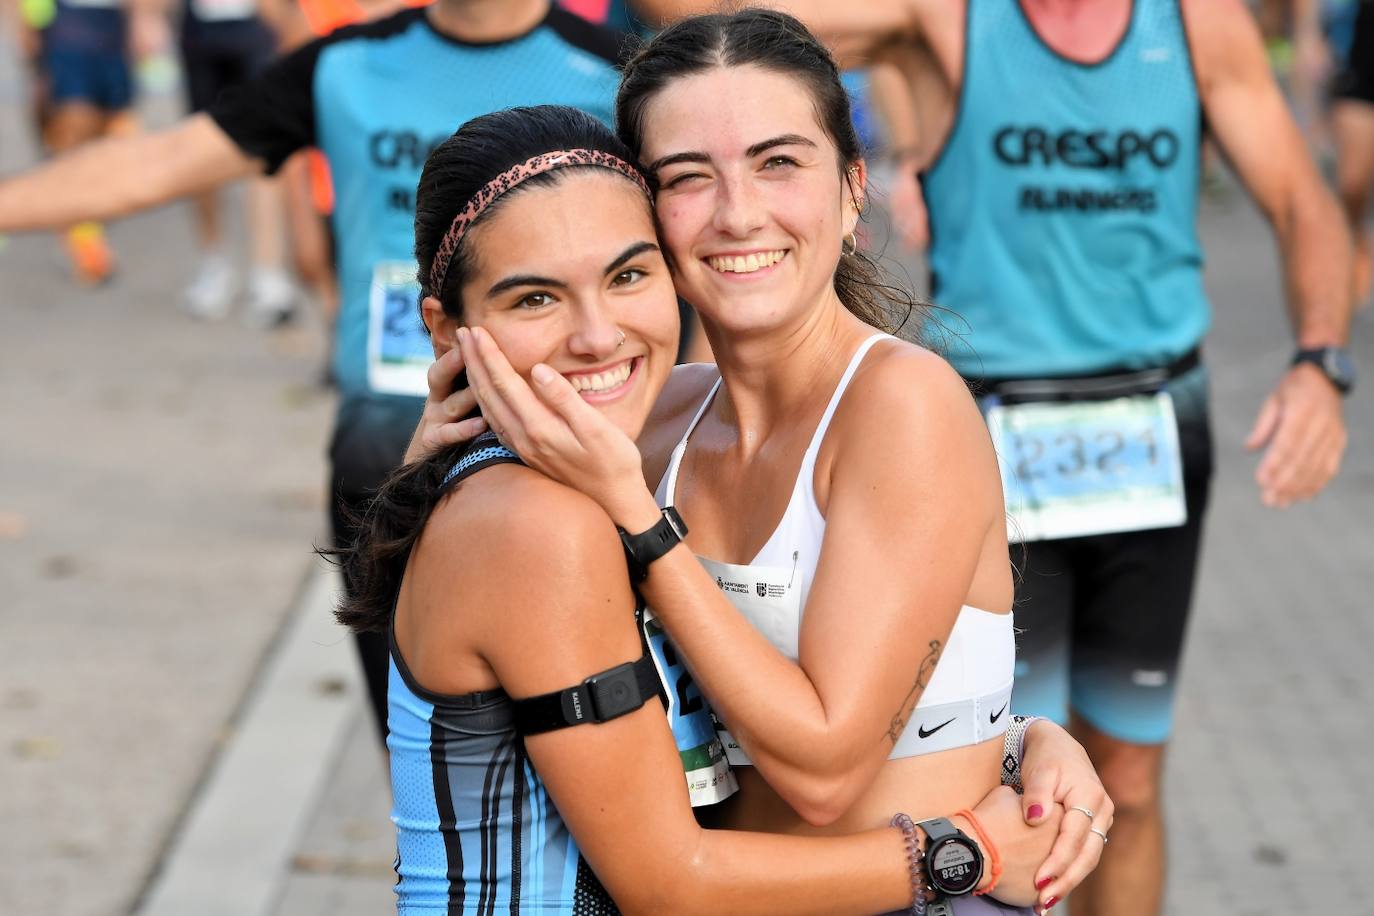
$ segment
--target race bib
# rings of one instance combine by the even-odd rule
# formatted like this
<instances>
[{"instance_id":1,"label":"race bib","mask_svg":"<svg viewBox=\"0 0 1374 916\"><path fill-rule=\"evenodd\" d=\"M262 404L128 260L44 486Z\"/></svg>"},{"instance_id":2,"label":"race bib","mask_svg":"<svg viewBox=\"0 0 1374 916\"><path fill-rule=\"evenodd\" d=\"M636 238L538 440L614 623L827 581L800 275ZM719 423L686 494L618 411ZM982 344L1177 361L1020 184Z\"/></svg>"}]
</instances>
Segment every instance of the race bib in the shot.
<instances>
[{"instance_id":1,"label":"race bib","mask_svg":"<svg viewBox=\"0 0 1374 916\"><path fill-rule=\"evenodd\" d=\"M219 22L243 20L253 18L257 13L258 5L256 0L190 0L191 11L195 18L205 22Z\"/></svg>"},{"instance_id":2,"label":"race bib","mask_svg":"<svg viewBox=\"0 0 1374 916\"><path fill-rule=\"evenodd\" d=\"M985 402L985 414L999 461L1008 517L1008 537L1013 543L1179 526L1187 520L1174 403L1167 392L1102 401L1080 402L1044 402L1004 405L991 398Z\"/></svg>"},{"instance_id":3,"label":"race bib","mask_svg":"<svg viewBox=\"0 0 1374 916\"><path fill-rule=\"evenodd\" d=\"M418 308L420 288L415 278L414 265L408 262L381 262L374 268L369 304L368 365L368 387L376 393L425 397L428 392L427 371L434 359L433 347L421 321Z\"/></svg>"},{"instance_id":4,"label":"race bib","mask_svg":"<svg viewBox=\"0 0 1374 916\"><path fill-rule=\"evenodd\" d=\"M720 740L716 735L713 717L693 679L664 630L647 607L640 618L643 633L665 689L668 706L668 719L686 776L692 807L710 805L724 800L737 791L738 785Z\"/></svg>"},{"instance_id":5,"label":"race bib","mask_svg":"<svg viewBox=\"0 0 1374 916\"><path fill-rule=\"evenodd\" d=\"M768 566L727 564L699 556L698 560L738 611L788 659L797 660L801 617L800 590L797 586L795 569ZM752 766L750 758L724 725L717 721L717 732L731 766Z\"/></svg>"}]
</instances>

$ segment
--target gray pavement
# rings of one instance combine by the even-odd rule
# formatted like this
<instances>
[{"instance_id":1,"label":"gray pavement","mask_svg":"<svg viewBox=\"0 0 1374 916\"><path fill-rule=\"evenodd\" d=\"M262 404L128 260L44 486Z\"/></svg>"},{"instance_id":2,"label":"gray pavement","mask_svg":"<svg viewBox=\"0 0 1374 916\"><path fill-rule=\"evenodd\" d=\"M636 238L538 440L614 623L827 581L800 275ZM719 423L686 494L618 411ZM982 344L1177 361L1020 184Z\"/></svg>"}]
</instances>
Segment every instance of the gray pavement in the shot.
<instances>
[{"instance_id":1,"label":"gray pavement","mask_svg":"<svg viewBox=\"0 0 1374 916\"><path fill-rule=\"evenodd\" d=\"M390 912L392 837L383 762L361 703L348 642L327 620L328 592L309 547L324 535L324 463L330 399L314 385L323 351L318 326L264 336L230 322L198 325L175 312L175 297L192 270L188 211L176 206L120 223L111 233L127 267L115 285L91 292L73 289L50 237L11 238L0 249L0 706L0 914L112 914L158 912L357 916ZM1341 479L1316 503L1281 514L1260 509L1251 479L1255 463L1238 445L1290 351L1268 231L1242 199L1202 211L1218 325L1208 345L1215 394L1218 473L1168 783L1171 838L1170 916L1244 916L1274 913L1374 916L1361 879L1374 839L1374 813L1364 768L1374 754L1366 657L1374 643L1374 312L1357 321L1354 347L1367 381L1348 408L1352 444ZM0 172L27 161L12 57L0 52ZM156 909L187 878L207 884L204 900ZM170 114L165 102L150 111L155 121Z\"/></svg>"},{"instance_id":2,"label":"gray pavement","mask_svg":"<svg viewBox=\"0 0 1374 916\"><path fill-rule=\"evenodd\" d=\"M232 739L241 705L312 570L311 544L324 530L325 478L322 458L333 398L315 384L323 357L322 334L314 322L271 336L249 330L236 321L201 325L178 314L175 298L193 270L189 209L179 205L119 223L110 233L125 268L112 285L88 292L69 283L61 250L52 236L12 237L0 249L0 912L9 916L107 916L128 911L159 864L213 760ZM10 45L0 36L0 172L13 170L33 157ZM153 121L165 121L174 105L163 99L147 111Z\"/></svg>"}]
</instances>

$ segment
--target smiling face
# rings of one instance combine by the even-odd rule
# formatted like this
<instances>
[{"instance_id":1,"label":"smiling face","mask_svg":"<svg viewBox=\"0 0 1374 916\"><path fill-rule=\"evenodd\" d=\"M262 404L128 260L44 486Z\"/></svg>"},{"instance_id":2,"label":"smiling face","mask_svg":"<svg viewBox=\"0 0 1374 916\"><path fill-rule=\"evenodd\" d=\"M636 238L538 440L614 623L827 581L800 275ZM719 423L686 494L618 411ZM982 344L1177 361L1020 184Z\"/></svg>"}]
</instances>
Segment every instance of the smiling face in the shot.
<instances>
[{"instance_id":1,"label":"smiling face","mask_svg":"<svg viewBox=\"0 0 1374 916\"><path fill-rule=\"evenodd\" d=\"M679 319L674 291L645 195L625 178L597 168L578 168L561 171L554 186L524 188L503 201L462 240L474 266L462 284L462 322L444 315L435 299L425 300L425 319L439 347L450 346L459 324L487 329L517 372L528 379L531 367L542 362L564 375L588 402L596 406L631 437L637 436L671 369L676 355Z\"/></svg>"},{"instance_id":2,"label":"smiling face","mask_svg":"<svg viewBox=\"0 0 1374 916\"><path fill-rule=\"evenodd\" d=\"M747 333L802 321L822 303L839 304L832 285L844 239L857 225L858 213L851 201L863 191L863 163L841 163L836 147L820 124L809 88L797 78L752 65L715 68L673 81L649 102L644 117L642 157L661 184L656 204L666 246L672 254L678 291L696 306L706 322L732 334Z\"/></svg>"}]
</instances>

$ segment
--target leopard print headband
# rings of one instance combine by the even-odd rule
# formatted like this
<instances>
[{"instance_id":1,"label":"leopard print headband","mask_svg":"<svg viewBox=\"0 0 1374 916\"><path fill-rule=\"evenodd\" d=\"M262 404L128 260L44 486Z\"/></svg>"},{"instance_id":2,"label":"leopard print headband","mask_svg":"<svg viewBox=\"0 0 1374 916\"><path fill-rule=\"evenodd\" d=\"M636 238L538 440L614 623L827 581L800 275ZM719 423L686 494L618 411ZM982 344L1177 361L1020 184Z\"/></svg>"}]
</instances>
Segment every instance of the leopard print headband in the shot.
<instances>
[{"instance_id":1,"label":"leopard print headband","mask_svg":"<svg viewBox=\"0 0 1374 916\"><path fill-rule=\"evenodd\" d=\"M449 266L462 238L486 209L502 196L532 177L560 168L580 166L593 166L613 170L631 179L652 201L653 195L647 183L639 171L622 159L606 152L584 149L545 152L513 167L490 181L475 194L453 221L436 254L430 271L430 294L438 297L443 286Z\"/></svg>"}]
</instances>

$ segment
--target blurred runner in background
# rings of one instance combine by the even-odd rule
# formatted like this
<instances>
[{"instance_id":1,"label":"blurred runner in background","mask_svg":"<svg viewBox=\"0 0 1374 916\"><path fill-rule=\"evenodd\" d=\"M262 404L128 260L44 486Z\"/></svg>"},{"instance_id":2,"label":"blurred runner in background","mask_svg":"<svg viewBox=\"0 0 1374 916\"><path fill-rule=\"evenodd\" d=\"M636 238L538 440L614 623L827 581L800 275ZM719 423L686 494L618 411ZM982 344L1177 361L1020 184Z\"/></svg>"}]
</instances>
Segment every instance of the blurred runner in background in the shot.
<instances>
[{"instance_id":1,"label":"blurred runner in background","mask_svg":"<svg viewBox=\"0 0 1374 916\"><path fill-rule=\"evenodd\" d=\"M222 91L258 73L273 58L278 42L273 29L267 24L258 0L183 0L181 14L181 53L190 112L206 111ZM247 226L251 266L243 289L246 321L263 329L283 324L294 315L298 291L285 271L284 204L279 181L255 176L247 180ZM195 195L196 232L201 249L200 265L185 292L185 308L194 316L209 319L225 318L241 286L240 276L225 245L221 195L217 187Z\"/></svg>"},{"instance_id":2,"label":"blurred runner in background","mask_svg":"<svg viewBox=\"0 0 1374 916\"><path fill-rule=\"evenodd\" d=\"M1073 722L1117 806L1116 826L1100 867L1075 894L1074 916L1144 916L1160 909L1164 870L1160 780L1212 466L1205 371L1198 348L1210 322L1195 224L1204 123L1273 225L1285 269L1297 349L1260 411L1247 446L1266 450L1256 474L1263 502L1278 507L1315 496L1336 472L1346 441L1340 397L1354 381L1345 345L1350 311L1349 238L1273 78L1254 21L1240 0L938 0L780 0L852 60L879 53L901 76L878 76L899 162L894 218L909 242L931 245L932 297L966 322L967 336L947 355L977 388L999 453L1020 566L1017 707ZM681 3L644 3L663 16Z\"/></svg>"},{"instance_id":3,"label":"blurred runner in background","mask_svg":"<svg viewBox=\"0 0 1374 916\"><path fill-rule=\"evenodd\" d=\"M132 132L137 127L131 109L135 93L130 65L130 11L125 0L11 0L17 6L20 48L35 64L36 83L33 106L44 146L56 156L100 137ZM99 221L82 219L64 227L66 247L76 279L91 285L109 280L114 271L114 259Z\"/></svg>"},{"instance_id":4,"label":"blurred runner in background","mask_svg":"<svg viewBox=\"0 0 1374 916\"><path fill-rule=\"evenodd\" d=\"M371 23L348 27L306 45L220 97L207 113L196 114L167 131L90 145L56 161L0 183L0 231L49 228L85 219L107 219L202 191L251 174L273 173L297 150L317 146L329 159L335 190L334 228L342 303L334 337L334 371L341 397L330 451L333 535L338 544L353 540L354 519L382 479L399 464L422 409L432 350L419 319L413 255L414 191L429 150L471 117L506 107L548 103L578 106L610 124L619 56L628 48L626 36L595 26L543 0L439 0L430 7L399 12ZM378 727L385 734L388 645L382 634L359 634L358 642Z\"/></svg>"},{"instance_id":5,"label":"blurred runner in background","mask_svg":"<svg viewBox=\"0 0 1374 916\"><path fill-rule=\"evenodd\" d=\"M1374 252L1365 222L1368 210L1371 183L1374 183L1374 2L1360 0L1350 46L1333 86L1332 124L1337 156L1337 186L1349 228L1356 242L1356 253L1353 277L1354 296L1357 307L1367 307L1374 284ZM1317 0L1301 0L1308 5Z\"/></svg>"}]
</instances>

